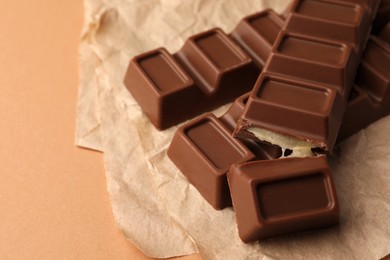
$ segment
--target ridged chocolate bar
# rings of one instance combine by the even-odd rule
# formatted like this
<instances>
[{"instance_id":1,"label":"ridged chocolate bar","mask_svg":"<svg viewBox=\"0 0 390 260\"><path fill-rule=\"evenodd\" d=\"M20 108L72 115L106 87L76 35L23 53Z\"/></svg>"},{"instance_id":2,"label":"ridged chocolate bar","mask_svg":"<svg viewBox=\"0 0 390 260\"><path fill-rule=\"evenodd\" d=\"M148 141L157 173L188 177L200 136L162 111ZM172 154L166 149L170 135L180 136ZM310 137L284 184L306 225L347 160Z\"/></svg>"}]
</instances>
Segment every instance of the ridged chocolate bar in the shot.
<instances>
[{"instance_id":1,"label":"ridged chocolate bar","mask_svg":"<svg viewBox=\"0 0 390 260\"><path fill-rule=\"evenodd\" d=\"M358 65L361 53L368 39L371 20L366 6L340 1L310 0L297 0L292 3L291 11L282 30L279 34L269 58L251 94L239 124L235 132L235 136L242 136L251 131L257 139L276 144L293 151L293 156L308 156L313 155L311 150L320 148L331 152L335 143L346 107ZM315 33L312 27L312 23L317 25ZM344 35L342 39L334 36Z\"/></svg>"},{"instance_id":2,"label":"ridged chocolate bar","mask_svg":"<svg viewBox=\"0 0 390 260\"><path fill-rule=\"evenodd\" d=\"M390 81L390 77L379 70L388 67L389 60L389 55L385 49L376 47L379 42L373 37L367 47L366 53L377 52L384 52L367 62L364 55L362 63L371 63L371 70L367 71L366 66L361 66L359 75L370 74L370 71L374 71L371 77L365 78L366 82L364 88L355 85L348 104L347 109L340 132L339 141L344 139L364 128L373 122L384 116L390 114L390 101L386 101L390 98L385 96L381 99L386 100L380 103L373 103L369 94L381 79ZM209 194L211 190L223 192L218 193L214 192L209 195L197 187L199 186L203 187L208 186L206 182L200 183L199 180L207 180L207 176L213 175L213 171L198 171L192 167L193 161L186 166L181 161L183 157L193 157L193 155L187 155L181 150L175 147L180 146L193 146L195 143L187 141L184 137L179 139L175 137L175 141L170 146L168 154L172 160L198 189L204 197L214 196L212 204L214 208L221 209L230 205L230 195L227 191L227 187L209 187L207 190ZM235 100L227 112L218 119L210 113L202 116L202 118L207 118L211 117L225 128L228 128L231 133L234 130L247 102L250 93L247 93ZM282 151L277 147L257 142L245 136L239 140L254 154L257 160L266 160L278 158L282 155ZM194 124L192 121L181 127L186 128ZM196 176L200 179L195 183L192 176ZM359 76L354 83L359 85ZM284 151L286 157L290 151ZM382 91L381 93L388 95L386 91ZM226 186L226 182L219 183ZM202 137L207 138L207 133ZM365 54L369 57L373 55Z\"/></svg>"},{"instance_id":3,"label":"ridged chocolate bar","mask_svg":"<svg viewBox=\"0 0 390 260\"><path fill-rule=\"evenodd\" d=\"M165 49L161 48L144 53L135 57L130 61L124 81L125 85L155 127L162 130L195 116L218 107L231 101L250 90L254 84L277 35L284 21L271 10L266 10L243 19L229 36L219 29L214 29L194 35L188 38L182 48L176 53L172 55Z\"/></svg>"}]
</instances>

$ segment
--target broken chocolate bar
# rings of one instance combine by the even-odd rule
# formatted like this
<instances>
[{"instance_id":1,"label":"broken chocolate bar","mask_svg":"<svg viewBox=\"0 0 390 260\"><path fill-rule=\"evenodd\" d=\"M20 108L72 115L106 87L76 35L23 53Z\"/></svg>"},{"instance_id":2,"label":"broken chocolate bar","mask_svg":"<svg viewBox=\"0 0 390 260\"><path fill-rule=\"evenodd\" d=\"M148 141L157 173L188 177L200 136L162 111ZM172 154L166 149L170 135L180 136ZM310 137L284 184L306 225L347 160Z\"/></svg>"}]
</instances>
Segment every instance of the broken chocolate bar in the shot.
<instances>
[{"instance_id":1,"label":"broken chocolate bar","mask_svg":"<svg viewBox=\"0 0 390 260\"><path fill-rule=\"evenodd\" d=\"M214 29L189 37L181 49L176 53L172 55L164 48L153 50L134 57L130 62L124 81L126 87L140 106L145 114L156 128L162 130L207 111L211 110L229 102L250 90L255 82L276 36L282 27L283 20L271 10L266 10L244 18L228 37L221 29Z\"/></svg>"},{"instance_id":2,"label":"broken chocolate bar","mask_svg":"<svg viewBox=\"0 0 390 260\"><path fill-rule=\"evenodd\" d=\"M279 235L331 226L338 223L339 217L339 208L335 189L329 167L324 156L309 158L288 158L273 160L257 161L233 165L228 175L228 180L236 215L240 238L245 242L261 240Z\"/></svg>"},{"instance_id":3,"label":"broken chocolate bar","mask_svg":"<svg viewBox=\"0 0 390 260\"><path fill-rule=\"evenodd\" d=\"M292 5L291 11L256 84L250 95L234 134L242 139L246 136L258 141L262 141L280 146L284 150L291 150L291 157L303 157L250 162L233 166L227 175L240 236L244 242L259 240L278 235L318 228L337 224L339 213L335 190L325 156L313 157L318 149L332 151L340 128L352 87L360 56L369 36L370 19L364 18L369 16L372 9L367 5L357 5L362 1L347 1L354 3L348 4L337 1L295 0ZM313 30L312 23L319 25L320 29Z\"/></svg>"},{"instance_id":4,"label":"broken chocolate bar","mask_svg":"<svg viewBox=\"0 0 390 260\"><path fill-rule=\"evenodd\" d=\"M366 18L368 14L368 8L357 4L333 1L307 0L295 0L292 5L291 11L283 29L279 34L261 75L250 96L238 126L235 131L236 136L248 136L248 132L255 136L255 140L268 142L293 151L291 156L314 156L313 150L321 149L332 151L337 137L358 65L358 58L361 53L353 50L362 50L368 38L368 29L371 20ZM311 25L315 16L318 12L318 4L327 8L322 8L320 33L316 32L312 33ZM333 29L333 35L345 34L350 31L342 41L335 41L335 37L328 37L329 28ZM281 98L280 93L286 91L290 93L287 98ZM293 33L290 29L290 23L296 23L300 26L292 26Z\"/></svg>"}]
</instances>

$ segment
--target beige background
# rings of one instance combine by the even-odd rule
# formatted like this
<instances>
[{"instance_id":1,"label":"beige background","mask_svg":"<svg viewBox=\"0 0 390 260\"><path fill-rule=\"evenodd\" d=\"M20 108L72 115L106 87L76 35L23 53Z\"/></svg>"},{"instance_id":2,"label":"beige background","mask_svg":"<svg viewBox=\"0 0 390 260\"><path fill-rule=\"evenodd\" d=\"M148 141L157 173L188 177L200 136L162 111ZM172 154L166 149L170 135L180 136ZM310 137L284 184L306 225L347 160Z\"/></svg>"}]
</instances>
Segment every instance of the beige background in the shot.
<instances>
[{"instance_id":1,"label":"beige background","mask_svg":"<svg viewBox=\"0 0 390 260\"><path fill-rule=\"evenodd\" d=\"M0 132L0 259L148 259L133 246L129 244L115 225L108 197L102 158L102 154L84 149L77 148L74 144L75 118L78 80L77 50L83 17L82 0L60 0L10 1L0 0Z\"/></svg>"}]
</instances>

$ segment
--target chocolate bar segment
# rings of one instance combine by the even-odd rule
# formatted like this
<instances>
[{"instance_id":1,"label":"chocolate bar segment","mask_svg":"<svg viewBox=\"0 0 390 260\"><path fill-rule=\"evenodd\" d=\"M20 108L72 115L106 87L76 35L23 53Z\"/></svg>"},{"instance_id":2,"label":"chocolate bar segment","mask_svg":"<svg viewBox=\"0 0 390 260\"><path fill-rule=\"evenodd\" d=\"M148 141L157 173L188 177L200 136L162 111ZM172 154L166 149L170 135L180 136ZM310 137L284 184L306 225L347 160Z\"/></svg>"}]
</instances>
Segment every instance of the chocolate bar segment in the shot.
<instances>
[{"instance_id":1,"label":"chocolate bar segment","mask_svg":"<svg viewBox=\"0 0 390 260\"><path fill-rule=\"evenodd\" d=\"M276 144L279 141L278 145L285 149L290 149L298 153L303 153L307 156L313 155L311 150L317 147L325 147L329 139L335 138L338 134L328 130L339 126L335 125L341 121L343 106L343 102L338 94L336 89L331 87L326 88L322 85L305 83L301 81L266 73L262 73L253 90L252 91L245 110L244 116L240 122L241 129L257 134L258 129L273 129L276 133L270 137L276 140L271 139L266 141ZM284 129L288 129L288 134L296 136L300 136L301 140L297 140L293 142L279 138L277 133L283 134L286 130ZM317 143L305 145L305 140L318 140ZM253 124L257 128L252 128ZM336 136L330 136L332 134Z\"/></svg>"},{"instance_id":2,"label":"chocolate bar segment","mask_svg":"<svg viewBox=\"0 0 390 260\"><path fill-rule=\"evenodd\" d=\"M177 120L183 120L187 118L187 114L191 112L188 106L198 106L203 94L196 88L194 82L177 62L165 49L161 48L140 55L133 58L128 69L125 80L125 85L130 89L132 94L141 106L144 112L155 126L159 128L165 128L173 124L177 123ZM189 96L193 97L185 103L183 101ZM183 108L178 110L176 106L180 106Z\"/></svg>"},{"instance_id":3,"label":"chocolate bar segment","mask_svg":"<svg viewBox=\"0 0 390 260\"><path fill-rule=\"evenodd\" d=\"M288 77L298 78L304 80L331 85L337 88L343 97L351 90L344 86L350 86L355 76L356 58L353 54L351 47L339 42L329 41L286 32L282 31L275 43L266 67L264 68L264 72L278 74L282 74Z\"/></svg>"},{"instance_id":4,"label":"chocolate bar segment","mask_svg":"<svg viewBox=\"0 0 390 260\"><path fill-rule=\"evenodd\" d=\"M274 12L269 9L264 11L245 17L232 32L230 36L234 40L251 56L255 63L260 68L262 68L271 50L275 40L284 23L282 19Z\"/></svg>"},{"instance_id":5,"label":"chocolate bar segment","mask_svg":"<svg viewBox=\"0 0 390 260\"><path fill-rule=\"evenodd\" d=\"M382 0L336 0L337 1L355 4L362 6L368 9L367 10L367 11L372 20L377 16L378 10L379 7ZM383 0L385 1L387 0Z\"/></svg>"},{"instance_id":6,"label":"chocolate bar segment","mask_svg":"<svg viewBox=\"0 0 390 260\"><path fill-rule=\"evenodd\" d=\"M190 37L182 48L176 55L177 59L192 77L201 91L207 96L217 99L222 96L226 99L231 100L244 93L243 89L250 89L254 77L258 72L251 60L246 54L219 29L215 29Z\"/></svg>"},{"instance_id":7,"label":"chocolate bar segment","mask_svg":"<svg viewBox=\"0 0 390 260\"><path fill-rule=\"evenodd\" d=\"M390 46L373 36L372 35L362 60L352 93L349 101L340 130L338 138L339 142L358 132L377 120L390 114L390 73L388 69L390 66Z\"/></svg>"},{"instance_id":8,"label":"chocolate bar segment","mask_svg":"<svg viewBox=\"0 0 390 260\"><path fill-rule=\"evenodd\" d=\"M189 180L198 190L203 197L216 209L222 209L231 205L231 199L226 175L232 164L249 161L255 159L254 154L243 144L239 141L231 137L231 132L211 113L207 113L179 128L175 134L167 153L169 157Z\"/></svg>"},{"instance_id":9,"label":"chocolate bar segment","mask_svg":"<svg viewBox=\"0 0 390 260\"><path fill-rule=\"evenodd\" d=\"M337 41L352 45L355 51L360 55L363 50L367 40L367 35L369 35L371 19L366 11L365 7L350 3L319 0L301 0L299 1L294 1L291 9L291 13L286 21L284 29L288 31L315 37Z\"/></svg>"},{"instance_id":10,"label":"chocolate bar segment","mask_svg":"<svg viewBox=\"0 0 390 260\"><path fill-rule=\"evenodd\" d=\"M240 238L246 243L279 235L325 227L337 224L339 219L339 208L336 193L328 164L324 156L310 158L288 158L273 160L257 161L233 165L228 174L229 185L235 210Z\"/></svg>"}]
</instances>

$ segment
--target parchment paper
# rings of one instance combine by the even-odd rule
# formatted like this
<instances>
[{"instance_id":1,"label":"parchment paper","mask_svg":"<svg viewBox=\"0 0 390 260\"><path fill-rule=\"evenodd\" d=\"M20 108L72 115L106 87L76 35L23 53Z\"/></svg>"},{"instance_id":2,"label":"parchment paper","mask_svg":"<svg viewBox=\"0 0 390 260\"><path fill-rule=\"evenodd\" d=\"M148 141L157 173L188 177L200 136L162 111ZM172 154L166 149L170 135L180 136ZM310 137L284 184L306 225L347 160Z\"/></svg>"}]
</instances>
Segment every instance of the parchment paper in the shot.
<instances>
[{"instance_id":1,"label":"parchment paper","mask_svg":"<svg viewBox=\"0 0 390 260\"><path fill-rule=\"evenodd\" d=\"M342 144L339 156L331 159L331 163L341 208L340 226L321 230L276 238L259 243L243 244L238 237L234 214L231 208L220 211L213 210L166 156L166 150L177 127L160 132L154 129L123 85L123 78L130 58L142 52L163 46L173 53L179 49L187 37L202 30L219 27L229 33L242 17L269 7L281 12L289 1L240 1L228 0L224 1L192 0L183 1L169 0L85 0L85 23L80 49L80 85L77 120L76 143L80 146L103 151L109 192L117 225L131 241L149 256L163 258L200 252L205 259L298 259L305 258L328 259L378 259L390 252L390 153L389 142L390 117L384 118ZM226 110L226 106L214 112L220 114Z\"/></svg>"}]
</instances>

